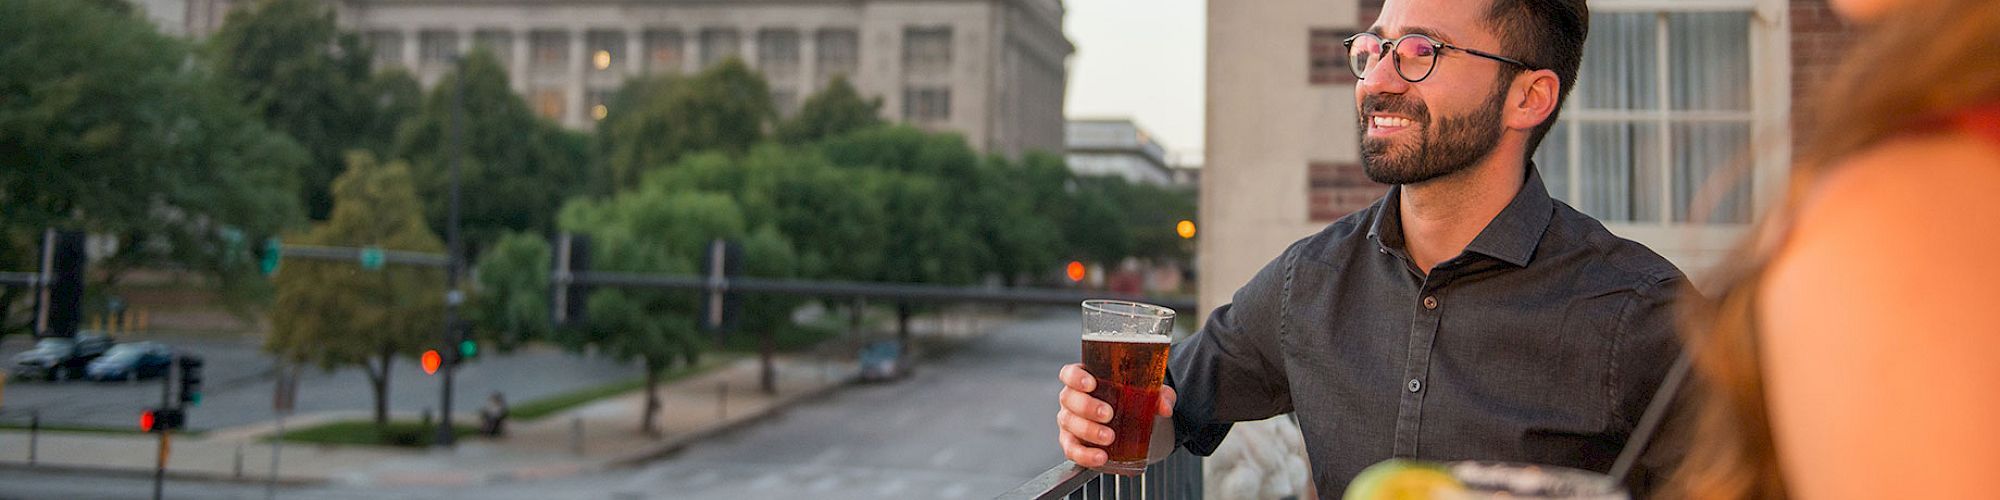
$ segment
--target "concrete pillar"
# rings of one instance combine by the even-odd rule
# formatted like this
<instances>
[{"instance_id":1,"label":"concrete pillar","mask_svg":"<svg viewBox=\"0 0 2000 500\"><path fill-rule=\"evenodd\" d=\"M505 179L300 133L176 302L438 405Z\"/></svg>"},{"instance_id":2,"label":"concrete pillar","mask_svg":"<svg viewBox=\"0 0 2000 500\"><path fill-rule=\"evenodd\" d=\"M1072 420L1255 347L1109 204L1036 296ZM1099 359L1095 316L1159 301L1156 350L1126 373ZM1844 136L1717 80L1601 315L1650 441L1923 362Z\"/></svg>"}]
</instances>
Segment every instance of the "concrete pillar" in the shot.
<instances>
[{"instance_id":1,"label":"concrete pillar","mask_svg":"<svg viewBox=\"0 0 2000 500\"><path fill-rule=\"evenodd\" d=\"M568 86L566 98L568 102L562 122L568 125L575 126L588 122L588 110L584 109L587 104L587 79L590 63L586 37L587 31L582 29L570 29Z\"/></svg>"}]
</instances>

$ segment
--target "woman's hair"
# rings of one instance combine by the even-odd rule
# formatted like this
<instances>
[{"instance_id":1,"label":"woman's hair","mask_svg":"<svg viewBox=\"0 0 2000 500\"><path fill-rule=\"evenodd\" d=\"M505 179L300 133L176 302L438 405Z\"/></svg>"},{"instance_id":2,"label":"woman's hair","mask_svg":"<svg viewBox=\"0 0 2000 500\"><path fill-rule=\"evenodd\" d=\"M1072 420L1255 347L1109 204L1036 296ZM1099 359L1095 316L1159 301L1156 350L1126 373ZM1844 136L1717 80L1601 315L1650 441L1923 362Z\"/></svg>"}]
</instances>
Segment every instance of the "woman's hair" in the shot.
<instances>
[{"instance_id":1,"label":"woman's hair","mask_svg":"<svg viewBox=\"0 0 2000 500\"><path fill-rule=\"evenodd\" d=\"M1717 294L1711 299L1690 297L1685 320L1688 348L1695 352L1695 439L1666 493L1671 496L1694 498L1783 498L1787 496L1769 421L1759 359L1756 300L1766 268L1786 242L1800 202L1843 159L1911 131L1928 129L1940 118L1972 106L2000 100L2000 11L1984 0L1928 0L1898 11L1874 25L1853 45L1828 84L1817 91L1809 123L1818 125L1806 131L1784 196L1711 275Z\"/></svg>"}]
</instances>

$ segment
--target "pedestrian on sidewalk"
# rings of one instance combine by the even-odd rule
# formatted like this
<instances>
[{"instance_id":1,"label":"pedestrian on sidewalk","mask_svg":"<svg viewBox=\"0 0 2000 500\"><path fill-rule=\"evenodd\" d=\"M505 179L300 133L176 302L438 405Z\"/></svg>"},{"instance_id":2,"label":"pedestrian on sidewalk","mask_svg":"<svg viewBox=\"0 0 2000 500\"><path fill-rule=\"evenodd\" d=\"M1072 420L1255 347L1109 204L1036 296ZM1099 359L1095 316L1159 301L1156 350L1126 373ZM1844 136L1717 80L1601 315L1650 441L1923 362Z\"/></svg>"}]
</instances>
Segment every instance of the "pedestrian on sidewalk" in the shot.
<instances>
[{"instance_id":1,"label":"pedestrian on sidewalk","mask_svg":"<svg viewBox=\"0 0 2000 500\"><path fill-rule=\"evenodd\" d=\"M490 395L486 406L479 410L482 422L482 434L495 437L503 435L505 422L508 415L508 409L505 401L501 393L496 391Z\"/></svg>"}]
</instances>

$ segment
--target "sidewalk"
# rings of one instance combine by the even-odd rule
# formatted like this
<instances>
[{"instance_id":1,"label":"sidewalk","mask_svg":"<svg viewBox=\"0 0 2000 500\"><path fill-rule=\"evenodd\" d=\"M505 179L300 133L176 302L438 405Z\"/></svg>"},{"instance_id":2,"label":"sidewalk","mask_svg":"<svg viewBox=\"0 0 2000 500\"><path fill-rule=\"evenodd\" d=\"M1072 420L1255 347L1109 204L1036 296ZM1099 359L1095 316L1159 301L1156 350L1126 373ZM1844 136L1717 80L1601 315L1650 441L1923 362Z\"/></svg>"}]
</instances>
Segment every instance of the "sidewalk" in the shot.
<instances>
[{"instance_id":1,"label":"sidewalk","mask_svg":"<svg viewBox=\"0 0 2000 500\"><path fill-rule=\"evenodd\" d=\"M277 480L289 484L336 483L358 485L458 485L558 477L635 463L674 452L694 441L758 419L793 404L818 397L850 382L856 367L851 360L826 361L810 356L776 358L777 395L766 395L758 390L759 361L751 355L714 370L660 386L661 410L655 417L660 436L648 436L638 431L645 396L638 391L598 401L538 420L509 422L508 435L502 438L466 437L453 449L411 449L371 446L344 446L283 443ZM274 422L211 431L201 437L172 436L167 474L179 478L260 482L269 478L273 445L259 440L275 431ZM34 467L151 475L154 469L159 436L42 432L34 446ZM28 468L31 436L25 431L0 431L0 467ZM368 419L367 410L294 415L285 419L288 430L335 421ZM456 422L477 423L476 409L454 413ZM416 415L394 415L398 419L415 419Z\"/></svg>"}]
</instances>

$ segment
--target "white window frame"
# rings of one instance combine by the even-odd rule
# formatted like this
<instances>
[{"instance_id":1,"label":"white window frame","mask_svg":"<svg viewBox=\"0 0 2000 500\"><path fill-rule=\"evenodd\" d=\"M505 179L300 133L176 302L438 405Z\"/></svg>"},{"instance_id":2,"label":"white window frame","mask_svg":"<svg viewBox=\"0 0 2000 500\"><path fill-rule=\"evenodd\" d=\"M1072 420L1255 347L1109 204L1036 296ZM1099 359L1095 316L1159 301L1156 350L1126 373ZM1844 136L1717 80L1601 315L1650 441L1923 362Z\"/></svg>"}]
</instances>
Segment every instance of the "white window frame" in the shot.
<instances>
[{"instance_id":1,"label":"white window frame","mask_svg":"<svg viewBox=\"0 0 2000 500\"><path fill-rule=\"evenodd\" d=\"M1611 111L1607 110L1574 110L1567 104L1561 119L1570 124L1594 121L1649 122L1664 124L1707 121L1747 122L1750 128L1748 157L1752 163L1751 222L1758 220L1784 188L1791 157L1789 121L1791 84L1788 6L1784 0L1593 0L1588 3L1593 13L1660 13L1659 50L1667 50L1666 13L1727 11L1749 13L1750 94L1751 108L1749 112L1672 110L1666 101L1671 98L1668 59L1662 56L1657 62L1661 104L1654 110ZM1660 170L1663 207L1658 221L1604 221L1605 226L1613 233L1648 245L1694 276L1720 260L1748 230L1749 224L1729 223L1672 222L1672 127L1657 127L1662 166ZM1567 126L1569 193L1557 193L1567 201L1581 198L1581 127Z\"/></svg>"}]
</instances>

